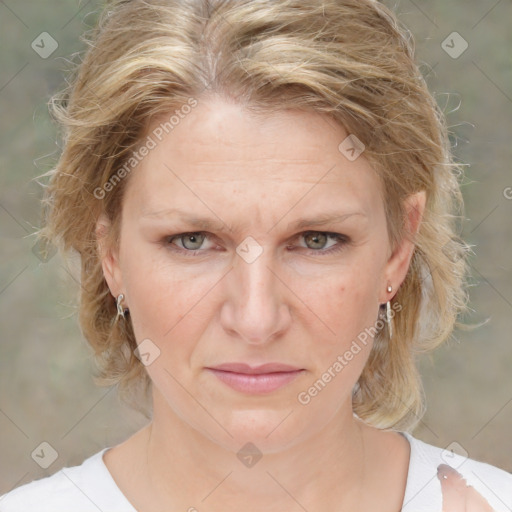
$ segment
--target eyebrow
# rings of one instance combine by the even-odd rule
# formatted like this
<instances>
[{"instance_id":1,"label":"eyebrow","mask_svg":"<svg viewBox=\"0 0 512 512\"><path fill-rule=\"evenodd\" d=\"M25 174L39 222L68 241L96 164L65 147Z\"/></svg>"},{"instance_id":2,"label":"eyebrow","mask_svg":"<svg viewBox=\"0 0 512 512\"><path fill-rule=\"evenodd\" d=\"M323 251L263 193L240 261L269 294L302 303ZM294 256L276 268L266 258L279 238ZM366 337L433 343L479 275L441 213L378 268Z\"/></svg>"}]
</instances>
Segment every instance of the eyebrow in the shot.
<instances>
[{"instance_id":1,"label":"eyebrow","mask_svg":"<svg viewBox=\"0 0 512 512\"><path fill-rule=\"evenodd\" d=\"M319 215L313 218L307 218L301 219L295 222L291 222L287 225L289 230L291 226L295 229L300 229L306 227L316 227L325 225L337 222L341 222L351 217L356 216L361 216L367 218L367 216L363 211L359 211L341 214L339 213L327 213Z\"/></svg>"},{"instance_id":2,"label":"eyebrow","mask_svg":"<svg viewBox=\"0 0 512 512\"><path fill-rule=\"evenodd\" d=\"M222 231L227 228L230 232L233 230L220 219L216 220L195 216L185 211L174 208L145 213L141 218L164 218L174 216L176 220L179 220L197 229L206 230ZM320 214L314 217L300 219L296 221L287 223L287 229L299 229L307 227L317 227L326 225L337 222L342 222L347 219L354 216L360 216L367 218L367 214L361 211L342 213L336 212Z\"/></svg>"},{"instance_id":3,"label":"eyebrow","mask_svg":"<svg viewBox=\"0 0 512 512\"><path fill-rule=\"evenodd\" d=\"M225 223L220 220L216 221L206 218L197 217L185 211L175 208L171 208L147 213L141 216L141 218L159 218L174 217L176 219L184 222L199 229L210 230L221 230L225 229Z\"/></svg>"}]
</instances>

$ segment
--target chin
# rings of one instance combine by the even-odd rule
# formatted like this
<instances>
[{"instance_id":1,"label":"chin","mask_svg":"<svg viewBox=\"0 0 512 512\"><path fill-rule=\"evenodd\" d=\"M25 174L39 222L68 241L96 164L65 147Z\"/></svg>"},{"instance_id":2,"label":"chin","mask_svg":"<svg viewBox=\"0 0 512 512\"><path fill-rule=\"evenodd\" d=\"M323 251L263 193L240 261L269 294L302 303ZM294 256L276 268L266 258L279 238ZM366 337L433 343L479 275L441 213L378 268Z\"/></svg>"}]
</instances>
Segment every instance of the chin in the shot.
<instances>
[{"instance_id":1,"label":"chin","mask_svg":"<svg viewBox=\"0 0 512 512\"><path fill-rule=\"evenodd\" d=\"M200 430L207 437L224 448L237 453L248 443L252 443L261 453L276 453L292 447L307 437L304 421L298 421L298 415L290 414L291 408L278 410L262 408L258 409L247 409L231 410L226 416L214 415L225 429L209 429L206 433L204 424Z\"/></svg>"}]
</instances>

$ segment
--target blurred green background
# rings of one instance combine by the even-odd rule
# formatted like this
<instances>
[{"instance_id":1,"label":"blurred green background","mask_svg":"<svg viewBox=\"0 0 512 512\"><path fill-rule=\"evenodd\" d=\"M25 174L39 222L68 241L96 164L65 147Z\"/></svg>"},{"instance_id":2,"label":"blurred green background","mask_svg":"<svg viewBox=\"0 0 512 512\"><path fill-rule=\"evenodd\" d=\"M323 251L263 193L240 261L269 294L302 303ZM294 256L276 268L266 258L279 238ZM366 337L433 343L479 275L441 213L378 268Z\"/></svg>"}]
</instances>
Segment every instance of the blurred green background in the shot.
<instances>
[{"instance_id":1,"label":"blurred green background","mask_svg":"<svg viewBox=\"0 0 512 512\"><path fill-rule=\"evenodd\" d=\"M96 22L100 1L46 0L38 2L0 0L0 90L2 150L0 154L0 326L0 494L36 478L52 474L62 467L79 464L88 456L106 446L115 445L146 424L144 417L119 404L115 388L97 388L91 380L92 364L90 353L79 331L74 303L78 288L75 275L66 268L58 255L44 262L35 255L32 233L39 223L41 188L33 179L54 165L59 153L55 127L50 120L46 104L51 94L62 86L69 60L84 48L79 36ZM385 3L395 9L415 37L418 61L431 89L447 116L457 157L467 165L463 188L466 204L465 239L473 245L471 301L472 315L465 320L475 322L490 318L486 325L470 332L456 331L454 340L419 362L425 385L427 412L413 435L439 447L453 446L472 457L512 471L512 320L512 209L511 136L512 102L511 30L512 2L508 0L403 1ZM45 440L57 450L59 456L48 469L39 468L30 455ZM58 42L58 48L49 56L40 56L30 45L45 31ZM51 50L50 38L38 53Z\"/></svg>"}]
</instances>

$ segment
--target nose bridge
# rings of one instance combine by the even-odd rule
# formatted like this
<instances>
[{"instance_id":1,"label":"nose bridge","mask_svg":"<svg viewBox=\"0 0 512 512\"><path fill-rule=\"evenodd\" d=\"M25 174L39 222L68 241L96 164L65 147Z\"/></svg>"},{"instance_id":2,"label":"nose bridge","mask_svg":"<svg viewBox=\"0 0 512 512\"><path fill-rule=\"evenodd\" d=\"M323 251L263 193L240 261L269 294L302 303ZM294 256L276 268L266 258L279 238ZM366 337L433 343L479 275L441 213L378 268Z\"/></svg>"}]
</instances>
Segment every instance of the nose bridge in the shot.
<instances>
[{"instance_id":1,"label":"nose bridge","mask_svg":"<svg viewBox=\"0 0 512 512\"><path fill-rule=\"evenodd\" d=\"M236 277L240 282L240 302L246 306L253 305L257 306L274 300L275 284L275 275L267 268L271 265L270 256L270 251L263 251L253 260L247 260L239 256L235 265L235 273ZM254 252L254 248L249 250Z\"/></svg>"},{"instance_id":2,"label":"nose bridge","mask_svg":"<svg viewBox=\"0 0 512 512\"><path fill-rule=\"evenodd\" d=\"M234 330L247 341L254 343L263 343L278 333L285 327L286 319L286 307L280 297L280 282L273 268L271 251L266 249L253 239L249 237L237 247L237 255L231 277L233 294L230 305L232 309L230 328Z\"/></svg>"}]
</instances>

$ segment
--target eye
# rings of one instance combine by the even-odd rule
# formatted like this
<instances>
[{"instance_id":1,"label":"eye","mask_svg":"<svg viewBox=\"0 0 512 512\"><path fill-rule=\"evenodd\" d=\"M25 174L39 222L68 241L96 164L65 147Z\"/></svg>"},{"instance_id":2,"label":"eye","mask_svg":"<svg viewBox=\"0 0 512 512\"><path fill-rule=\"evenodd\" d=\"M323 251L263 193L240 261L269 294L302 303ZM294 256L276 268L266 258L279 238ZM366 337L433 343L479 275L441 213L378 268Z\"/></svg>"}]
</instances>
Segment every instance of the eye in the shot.
<instances>
[{"instance_id":1,"label":"eye","mask_svg":"<svg viewBox=\"0 0 512 512\"><path fill-rule=\"evenodd\" d=\"M306 244L306 248L310 249L315 253L324 254L328 254L342 250L349 241L348 237L342 234L316 231L310 231L299 234L299 237L304 238ZM326 245L331 238L339 243L335 243L335 242L328 246Z\"/></svg>"},{"instance_id":2,"label":"eye","mask_svg":"<svg viewBox=\"0 0 512 512\"><path fill-rule=\"evenodd\" d=\"M203 243L208 237L206 233L200 232L190 232L188 233L184 233L167 237L165 242L169 245L174 245L183 250L180 252L184 252L194 253L194 251L198 251L201 247ZM181 246L179 243L173 243L176 241L181 242ZM209 247L205 248L208 249Z\"/></svg>"}]
</instances>

